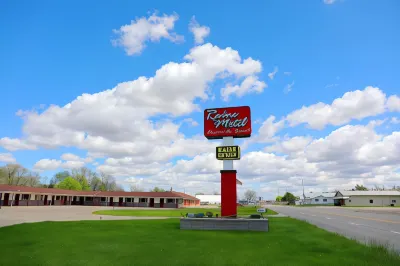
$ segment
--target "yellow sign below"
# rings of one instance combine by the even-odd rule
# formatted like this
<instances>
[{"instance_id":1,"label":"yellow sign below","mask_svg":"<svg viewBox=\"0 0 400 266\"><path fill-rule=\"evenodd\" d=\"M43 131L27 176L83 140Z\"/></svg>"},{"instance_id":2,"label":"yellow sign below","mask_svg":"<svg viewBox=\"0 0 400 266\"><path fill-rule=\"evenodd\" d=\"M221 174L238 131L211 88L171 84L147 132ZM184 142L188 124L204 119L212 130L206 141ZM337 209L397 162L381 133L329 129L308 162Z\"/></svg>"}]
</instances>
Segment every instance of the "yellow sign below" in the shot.
<instances>
[{"instance_id":1,"label":"yellow sign below","mask_svg":"<svg viewBox=\"0 0 400 266\"><path fill-rule=\"evenodd\" d=\"M216 158L219 160L240 160L240 147L238 146L218 146L220 147L216 147Z\"/></svg>"}]
</instances>

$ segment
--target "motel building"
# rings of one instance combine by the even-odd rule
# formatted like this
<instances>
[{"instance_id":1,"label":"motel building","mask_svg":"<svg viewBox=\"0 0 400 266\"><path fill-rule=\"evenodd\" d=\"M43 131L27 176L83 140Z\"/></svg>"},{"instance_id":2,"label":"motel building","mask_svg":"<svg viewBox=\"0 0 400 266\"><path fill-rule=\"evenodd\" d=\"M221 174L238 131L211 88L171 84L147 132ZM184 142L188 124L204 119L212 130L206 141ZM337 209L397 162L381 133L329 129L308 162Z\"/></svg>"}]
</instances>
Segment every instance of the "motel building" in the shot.
<instances>
[{"instance_id":1,"label":"motel building","mask_svg":"<svg viewBox=\"0 0 400 266\"><path fill-rule=\"evenodd\" d=\"M0 206L48 206L71 205L94 206L108 206L131 207L175 208L195 206L200 206L200 200L195 197L182 193L173 191L163 192L138 192L84 191L77 191L52 188L41 188L21 186L0 185Z\"/></svg>"}]
</instances>

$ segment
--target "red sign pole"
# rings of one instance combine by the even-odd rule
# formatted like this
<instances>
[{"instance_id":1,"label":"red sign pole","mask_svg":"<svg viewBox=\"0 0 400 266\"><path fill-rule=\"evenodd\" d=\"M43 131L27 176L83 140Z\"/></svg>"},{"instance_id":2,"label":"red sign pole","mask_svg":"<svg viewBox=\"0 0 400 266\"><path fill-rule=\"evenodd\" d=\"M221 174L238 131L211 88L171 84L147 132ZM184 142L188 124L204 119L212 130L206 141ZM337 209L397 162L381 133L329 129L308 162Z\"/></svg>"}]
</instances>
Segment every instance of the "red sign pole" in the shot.
<instances>
[{"instance_id":1,"label":"red sign pole","mask_svg":"<svg viewBox=\"0 0 400 266\"><path fill-rule=\"evenodd\" d=\"M236 175L237 171L235 170L221 170L221 216L224 217L236 217L237 215L237 196L236 179Z\"/></svg>"},{"instance_id":2,"label":"red sign pole","mask_svg":"<svg viewBox=\"0 0 400 266\"><path fill-rule=\"evenodd\" d=\"M204 134L207 139L223 139L223 146L234 146L234 138L241 138L250 137L252 133L250 107L248 106L241 106L237 107L215 108L204 110ZM221 217L237 217L237 187L236 170L233 169L233 160L223 160L223 170L221 170Z\"/></svg>"}]
</instances>

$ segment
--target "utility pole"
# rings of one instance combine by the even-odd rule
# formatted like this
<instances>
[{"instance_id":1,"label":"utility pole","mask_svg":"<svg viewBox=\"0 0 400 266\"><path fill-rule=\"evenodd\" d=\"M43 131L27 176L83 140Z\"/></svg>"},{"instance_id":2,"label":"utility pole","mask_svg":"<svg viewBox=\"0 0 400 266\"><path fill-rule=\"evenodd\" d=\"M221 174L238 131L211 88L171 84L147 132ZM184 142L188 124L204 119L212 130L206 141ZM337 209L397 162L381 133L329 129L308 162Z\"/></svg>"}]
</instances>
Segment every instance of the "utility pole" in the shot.
<instances>
[{"instance_id":1,"label":"utility pole","mask_svg":"<svg viewBox=\"0 0 400 266\"><path fill-rule=\"evenodd\" d=\"M305 194L304 187L303 178L302 180L303 194L303 205L305 202Z\"/></svg>"}]
</instances>

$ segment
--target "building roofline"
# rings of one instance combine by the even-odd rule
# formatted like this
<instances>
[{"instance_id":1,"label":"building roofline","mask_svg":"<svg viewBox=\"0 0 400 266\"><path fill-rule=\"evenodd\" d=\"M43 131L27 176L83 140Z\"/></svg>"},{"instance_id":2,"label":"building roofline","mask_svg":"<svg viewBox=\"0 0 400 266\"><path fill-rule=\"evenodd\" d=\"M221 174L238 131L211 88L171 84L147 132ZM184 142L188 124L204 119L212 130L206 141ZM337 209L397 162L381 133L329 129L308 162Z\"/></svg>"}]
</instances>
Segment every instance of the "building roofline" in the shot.
<instances>
[{"instance_id":1,"label":"building roofline","mask_svg":"<svg viewBox=\"0 0 400 266\"><path fill-rule=\"evenodd\" d=\"M23 186L5 185L0 185L0 192L19 192L19 194L27 193L57 195L70 196L105 197L139 197L172 198L179 198L193 200L200 200L195 197L184 193L172 191L162 192L137 192L115 191L80 191L68 190L53 188L43 188Z\"/></svg>"}]
</instances>

